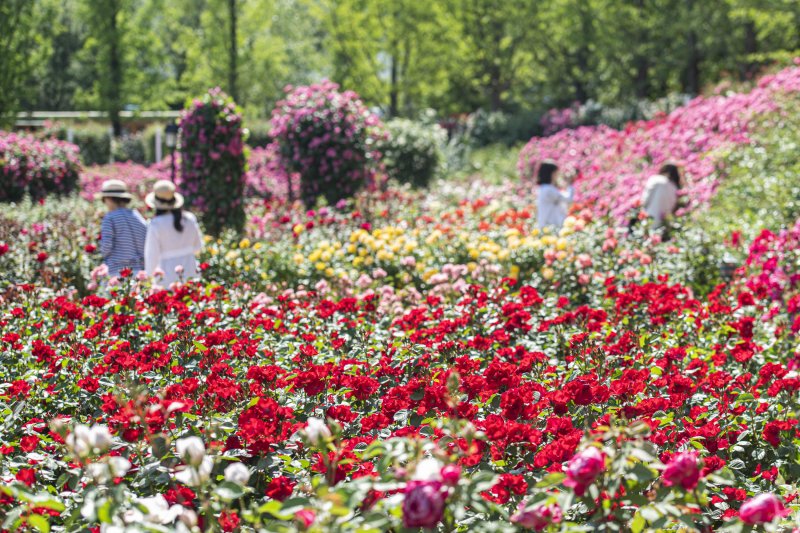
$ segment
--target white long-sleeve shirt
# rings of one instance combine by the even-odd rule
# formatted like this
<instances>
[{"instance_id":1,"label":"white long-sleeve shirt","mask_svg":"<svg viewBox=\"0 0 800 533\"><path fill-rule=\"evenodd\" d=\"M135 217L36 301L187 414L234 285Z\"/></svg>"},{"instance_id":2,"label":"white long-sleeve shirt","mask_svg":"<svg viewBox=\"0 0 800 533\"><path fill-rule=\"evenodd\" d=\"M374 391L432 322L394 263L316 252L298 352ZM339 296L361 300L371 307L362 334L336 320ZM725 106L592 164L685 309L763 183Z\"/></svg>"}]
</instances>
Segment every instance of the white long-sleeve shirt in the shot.
<instances>
[{"instance_id":1,"label":"white long-sleeve shirt","mask_svg":"<svg viewBox=\"0 0 800 533\"><path fill-rule=\"evenodd\" d=\"M567 210L573 199L573 187L569 186L566 191L562 191L551 184L543 184L538 186L537 205L537 224L540 229L548 226L559 228L562 226L567 215Z\"/></svg>"},{"instance_id":2,"label":"white long-sleeve shirt","mask_svg":"<svg viewBox=\"0 0 800 533\"><path fill-rule=\"evenodd\" d=\"M648 178L642 198L642 206L649 216L654 221L654 225L659 226L663 223L665 217L671 214L674 210L677 204L678 198L678 187L664 175L655 175Z\"/></svg>"},{"instance_id":3,"label":"white long-sleeve shirt","mask_svg":"<svg viewBox=\"0 0 800 533\"><path fill-rule=\"evenodd\" d=\"M197 261L194 255L202 249L202 236L196 217L191 213L183 211L183 231L179 232L174 228L172 212L154 217L149 223L145 243L145 269L149 275L153 275L157 267L164 271L164 276L158 283L165 286L181 279L186 280L196 277L198 273ZM180 265L183 269L183 273L179 276L174 269Z\"/></svg>"}]
</instances>

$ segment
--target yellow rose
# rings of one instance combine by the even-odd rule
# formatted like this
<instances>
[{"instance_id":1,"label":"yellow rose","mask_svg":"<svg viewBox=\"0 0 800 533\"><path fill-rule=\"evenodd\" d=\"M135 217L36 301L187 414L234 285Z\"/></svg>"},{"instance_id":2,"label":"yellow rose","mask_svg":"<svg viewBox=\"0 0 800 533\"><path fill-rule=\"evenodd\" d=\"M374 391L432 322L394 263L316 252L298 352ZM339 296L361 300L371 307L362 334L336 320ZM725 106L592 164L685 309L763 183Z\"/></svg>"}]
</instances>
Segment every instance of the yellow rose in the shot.
<instances>
[{"instance_id":1,"label":"yellow rose","mask_svg":"<svg viewBox=\"0 0 800 533\"><path fill-rule=\"evenodd\" d=\"M305 230L305 226L302 224L297 223L293 228L293 232L295 235L299 235Z\"/></svg>"},{"instance_id":2,"label":"yellow rose","mask_svg":"<svg viewBox=\"0 0 800 533\"><path fill-rule=\"evenodd\" d=\"M244 249L249 248L251 244L250 240L246 238L244 238L240 241L239 246L239 248Z\"/></svg>"},{"instance_id":3,"label":"yellow rose","mask_svg":"<svg viewBox=\"0 0 800 533\"><path fill-rule=\"evenodd\" d=\"M544 267L541 272L542 276L545 280L552 280L555 275L555 270L552 268L548 267Z\"/></svg>"}]
</instances>

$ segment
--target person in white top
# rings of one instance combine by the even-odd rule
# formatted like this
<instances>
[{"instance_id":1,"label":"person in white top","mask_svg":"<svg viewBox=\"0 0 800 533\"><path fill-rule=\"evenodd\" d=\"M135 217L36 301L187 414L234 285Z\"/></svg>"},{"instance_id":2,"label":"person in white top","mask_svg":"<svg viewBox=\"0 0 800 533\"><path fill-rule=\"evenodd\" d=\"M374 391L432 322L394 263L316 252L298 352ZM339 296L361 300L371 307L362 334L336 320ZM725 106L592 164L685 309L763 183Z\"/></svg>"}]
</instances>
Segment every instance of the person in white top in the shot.
<instances>
[{"instance_id":1,"label":"person in white top","mask_svg":"<svg viewBox=\"0 0 800 533\"><path fill-rule=\"evenodd\" d=\"M681 178L677 166L671 163L667 163L662 166L658 174L651 176L647 182L642 197L642 208L653 221L653 226L657 228L662 227L666 218L675 212L678 205L678 192L681 187Z\"/></svg>"},{"instance_id":2,"label":"person in white top","mask_svg":"<svg viewBox=\"0 0 800 533\"><path fill-rule=\"evenodd\" d=\"M184 199L182 195L176 192L174 184L167 180L159 180L154 184L152 192L147 195L145 202L148 207L156 210L155 217L149 222L145 242L144 256L146 273L153 276L159 268L163 273L163 278L157 280L160 285L167 286L176 281L183 281L196 277L198 273L196 255L202 248L203 237L196 218L193 214L183 210Z\"/></svg>"},{"instance_id":3,"label":"person in white top","mask_svg":"<svg viewBox=\"0 0 800 533\"><path fill-rule=\"evenodd\" d=\"M553 161L545 160L540 164L537 174L538 191L537 196L537 223L539 228L551 227L558 229L562 226L567 215L567 211L573 199L573 189L571 181L567 181L567 189L563 191L556 187L555 183L558 175L559 168Z\"/></svg>"}]
</instances>

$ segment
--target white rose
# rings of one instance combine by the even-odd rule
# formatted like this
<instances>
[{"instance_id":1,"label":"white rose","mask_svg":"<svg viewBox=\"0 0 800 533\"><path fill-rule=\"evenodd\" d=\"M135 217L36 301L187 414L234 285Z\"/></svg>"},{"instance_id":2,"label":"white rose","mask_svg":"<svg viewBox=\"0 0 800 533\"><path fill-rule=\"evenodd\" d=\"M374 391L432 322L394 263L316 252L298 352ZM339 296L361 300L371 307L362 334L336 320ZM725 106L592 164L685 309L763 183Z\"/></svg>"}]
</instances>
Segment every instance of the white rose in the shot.
<instances>
[{"instance_id":1,"label":"white rose","mask_svg":"<svg viewBox=\"0 0 800 533\"><path fill-rule=\"evenodd\" d=\"M250 472L248 468L241 463L236 462L229 465L224 472L224 477L226 481L234 483L241 486L245 486L249 480Z\"/></svg>"},{"instance_id":2,"label":"white rose","mask_svg":"<svg viewBox=\"0 0 800 533\"><path fill-rule=\"evenodd\" d=\"M434 458L425 458L418 463L414 471L413 480L426 481L433 481L441 479L441 471L443 464L438 460Z\"/></svg>"},{"instance_id":3,"label":"white rose","mask_svg":"<svg viewBox=\"0 0 800 533\"><path fill-rule=\"evenodd\" d=\"M182 467L178 473L174 476L176 480L188 486L199 486L201 485L210 479L210 475L213 468L213 460L209 457L204 457L200 465L196 467L192 466L188 466Z\"/></svg>"},{"instance_id":4,"label":"white rose","mask_svg":"<svg viewBox=\"0 0 800 533\"><path fill-rule=\"evenodd\" d=\"M111 446L113 439L107 427L103 425L95 425L91 428L90 437L90 442L92 447L96 453L102 453L108 450Z\"/></svg>"},{"instance_id":5,"label":"white rose","mask_svg":"<svg viewBox=\"0 0 800 533\"><path fill-rule=\"evenodd\" d=\"M65 441L67 445L74 454L80 457L87 457L91 452L93 447L91 443L91 431L89 427L81 424L75 426L71 434L66 437Z\"/></svg>"},{"instance_id":6,"label":"white rose","mask_svg":"<svg viewBox=\"0 0 800 533\"><path fill-rule=\"evenodd\" d=\"M205 447L203 441L199 437L193 436L192 436L176 440L176 448L178 457L188 464L193 466L197 466L201 464L205 456Z\"/></svg>"},{"instance_id":7,"label":"white rose","mask_svg":"<svg viewBox=\"0 0 800 533\"><path fill-rule=\"evenodd\" d=\"M137 503L145 507L147 511L144 519L150 523L163 525L171 523L182 514L182 506L176 505L170 506L163 495L157 495L152 497L142 498L136 499Z\"/></svg>"},{"instance_id":8,"label":"white rose","mask_svg":"<svg viewBox=\"0 0 800 533\"><path fill-rule=\"evenodd\" d=\"M331 433L330 430L323 420L315 417L310 417L307 422L307 426L305 432L310 443L315 446L320 444L325 439L331 437Z\"/></svg>"},{"instance_id":9,"label":"white rose","mask_svg":"<svg viewBox=\"0 0 800 533\"><path fill-rule=\"evenodd\" d=\"M122 457L108 457L108 463L111 474L114 477L121 477L125 476L132 466L130 462L126 459Z\"/></svg>"}]
</instances>

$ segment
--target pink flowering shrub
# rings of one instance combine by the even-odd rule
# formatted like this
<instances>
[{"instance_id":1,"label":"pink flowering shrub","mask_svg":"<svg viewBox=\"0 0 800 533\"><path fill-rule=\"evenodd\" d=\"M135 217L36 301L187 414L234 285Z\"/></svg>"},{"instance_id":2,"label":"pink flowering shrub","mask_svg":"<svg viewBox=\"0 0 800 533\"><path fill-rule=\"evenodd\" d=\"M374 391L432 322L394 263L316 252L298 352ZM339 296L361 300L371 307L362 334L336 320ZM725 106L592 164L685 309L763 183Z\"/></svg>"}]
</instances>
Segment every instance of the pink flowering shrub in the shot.
<instances>
[{"instance_id":1,"label":"pink flowering shrub","mask_svg":"<svg viewBox=\"0 0 800 533\"><path fill-rule=\"evenodd\" d=\"M519 154L518 169L523 179L530 179L542 159L554 159L566 173L577 173L576 200L592 205L596 215L610 214L619 219L625 219L629 210L637 206L647 177L653 173L667 160L677 161L684 169L684 193L688 199L688 209L706 204L714 194L720 178L719 162L712 155L725 149L750 143L748 131L754 119L769 112L789 109L793 104L780 95L800 92L800 68L794 67L762 78L755 89L748 93L698 98L670 113L647 121L632 122L622 131L603 126L565 129L550 137L532 139Z\"/></svg>"},{"instance_id":2,"label":"pink flowering shrub","mask_svg":"<svg viewBox=\"0 0 800 533\"><path fill-rule=\"evenodd\" d=\"M4 132L0 132L0 201L18 201L27 193L36 199L42 198L49 193L67 194L76 189L80 167L78 149L75 145L57 140L38 140L31 136Z\"/></svg>"},{"instance_id":3,"label":"pink flowering shrub","mask_svg":"<svg viewBox=\"0 0 800 533\"><path fill-rule=\"evenodd\" d=\"M201 211L204 226L210 234L217 235L227 226L241 232L245 222L244 199L246 161L241 116L233 100L216 87L189 104L181 117L179 146L181 154L181 173L177 181L190 206Z\"/></svg>"},{"instance_id":4,"label":"pink flowering shrub","mask_svg":"<svg viewBox=\"0 0 800 533\"><path fill-rule=\"evenodd\" d=\"M576 126L578 123L579 104L575 103L572 107L560 109L556 108L548 110L541 118L540 123L545 136L552 135L562 130Z\"/></svg>"},{"instance_id":5,"label":"pink flowering shrub","mask_svg":"<svg viewBox=\"0 0 800 533\"><path fill-rule=\"evenodd\" d=\"M93 166L87 168L80 174L80 181L81 195L88 200L92 200L101 190L103 182L110 179L118 179L126 183L132 194L141 199L149 192L149 188L152 183L161 179L170 179L170 169L168 164L161 163L150 166L146 166L134 163L127 162Z\"/></svg>"},{"instance_id":6,"label":"pink flowering shrub","mask_svg":"<svg viewBox=\"0 0 800 533\"><path fill-rule=\"evenodd\" d=\"M279 199L289 198L289 187L292 187L292 197L297 197L299 190L299 175L287 172L282 164L275 144L271 144L265 147L253 148L250 152L248 167L245 180L246 197L255 197Z\"/></svg>"},{"instance_id":7,"label":"pink flowering shrub","mask_svg":"<svg viewBox=\"0 0 800 533\"><path fill-rule=\"evenodd\" d=\"M385 136L379 119L366 108L354 91L339 92L338 84L328 81L322 83L294 88L288 86L286 98L277 104L272 117L274 143L286 170L299 173L301 198L308 208L313 206L321 195L331 205L348 198L367 184L374 184L380 155L375 148L378 141Z\"/></svg>"}]
</instances>

